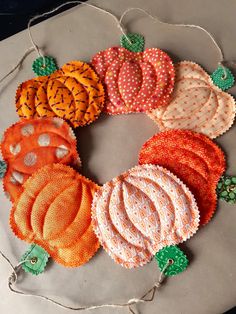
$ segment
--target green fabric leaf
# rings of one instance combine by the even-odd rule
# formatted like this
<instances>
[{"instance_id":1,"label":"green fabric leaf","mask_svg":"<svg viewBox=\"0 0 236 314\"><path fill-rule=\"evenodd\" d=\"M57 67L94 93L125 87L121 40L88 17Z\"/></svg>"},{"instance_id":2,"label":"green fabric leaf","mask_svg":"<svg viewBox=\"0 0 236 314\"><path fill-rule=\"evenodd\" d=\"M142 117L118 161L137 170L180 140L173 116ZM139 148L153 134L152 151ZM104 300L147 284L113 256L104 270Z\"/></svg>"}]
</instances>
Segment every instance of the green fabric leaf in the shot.
<instances>
[{"instance_id":1,"label":"green fabric leaf","mask_svg":"<svg viewBox=\"0 0 236 314\"><path fill-rule=\"evenodd\" d=\"M211 74L211 78L214 84L224 91L225 90L227 90L233 86L235 80L233 75L231 71L227 68L220 66ZM226 70L226 78L225 76L225 72ZM225 71L223 70L225 69Z\"/></svg>"},{"instance_id":2,"label":"green fabric leaf","mask_svg":"<svg viewBox=\"0 0 236 314\"><path fill-rule=\"evenodd\" d=\"M34 275L37 275L43 272L50 256L43 248L33 243L30 247L24 254L21 258L21 261L27 260L22 265L22 269L23 267L24 271L30 273Z\"/></svg>"},{"instance_id":3,"label":"green fabric leaf","mask_svg":"<svg viewBox=\"0 0 236 314\"><path fill-rule=\"evenodd\" d=\"M56 71L57 70L57 66L54 58L53 58L49 56L45 56L44 58L42 57L37 58L33 63L32 66L32 68L34 72L37 76L44 76L49 75Z\"/></svg>"},{"instance_id":4,"label":"green fabric leaf","mask_svg":"<svg viewBox=\"0 0 236 314\"><path fill-rule=\"evenodd\" d=\"M236 176L222 176L217 185L217 189L216 189L218 197L223 200L229 203L234 204L236 203Z\"/></svg>"},{"instance_id":5,"label":"green fabric leaf","mask_svg":"<svg viewBox=\"0 0 236 314\"><path fill-rule=\"evenodd\" d=\"M1 160L0 161L0 178L3 178L7 169L7 165L5 161Z\"/></svg>"},{"instance_id":6,"label":"green fabric leaf","mask_svg":"<svg viewBox=\"0 0 236 314\"><path fill-rule=\"evenodd\" d=\"M125 36L126 35L123 35L121 36L120 43L123 48L125 48L130 51L135 52L141 52L144 50L144 46L145 40L143 36L139 34L131 33L130 33ZM127 37L130 41L130 43L127 39Z\"/></svg>"},{"instance_id":7,"label":"green fabric leaf","mask_svg":"<svg viewBox=\"0 0 236 314\"><path fill-rule=\"evenodd\" d=\"M176 246L166 246L155 254L155 258L161 271L163 270L169 259L171 263L163 273L167 276L173 276L178 274L182 272L187 268L188 264L188 260L185 254Z\"/></svg>"}]
</instances>

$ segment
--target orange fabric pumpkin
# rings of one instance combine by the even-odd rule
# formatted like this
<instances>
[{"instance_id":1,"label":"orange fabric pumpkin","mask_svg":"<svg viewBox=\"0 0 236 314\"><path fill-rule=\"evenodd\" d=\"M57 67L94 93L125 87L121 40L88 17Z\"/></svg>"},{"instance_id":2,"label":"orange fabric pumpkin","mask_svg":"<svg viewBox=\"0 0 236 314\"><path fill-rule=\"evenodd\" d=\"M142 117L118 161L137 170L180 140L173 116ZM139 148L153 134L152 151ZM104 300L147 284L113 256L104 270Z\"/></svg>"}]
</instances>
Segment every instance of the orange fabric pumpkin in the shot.
<instances>
[{"instance_id":1,"label":"orange fabric pumpkin","mask_svg":"<svg viewBox=\"0 0 236 314\"><path fill-rule=\"evenodd\" d=\"M18 115L23 118L39 117L47 117L58 116L70 122L74 127L83 126L91 123L97 119L103 107L105 99L103 86L94 70L87 64L79 61L73 61L66 64L60 69L49 76L38 77L27 81L21 84L18 88L16 94L16 107Z\"/></svg>"},{"instance_id":2,"label":"orange fabric pumpkin","mask_svg":"<svg viewBox=\"0 0 236 314\"><path fill-rule=\"evenodd\" d=\"M15 235L26 242L38 244L46 250L56 262L65 266L77 267L87 262L95 253L99 247L99 243L93 231L91 223L91 205L94 193L98 190L99 186L81 175L71 168L61 164L52 164L42 168L32 175L23 185L23 191L17 202L13 206L10 216L10 224Z\"/></svg>"},{"instance_id":3,"label":"orange fabric pumpkin","mask_svg":"<svg viewBox=\"0 0 236 314\"><path fill-rule=\"evenodd\" d=\"M61 119L56 117L57 118L43 118L20 121L14 124L5 131L1 145L2 156L8 165L7 171L3 180L4 189L9 195L11 200L15 201L19 196L23 190L22 185L30 175L43 166L48 164L59 163L75 166L80 166L80 159L77 153L76 146L76 138L72 130L68 124Z\"/></svg>"}]
</instances>

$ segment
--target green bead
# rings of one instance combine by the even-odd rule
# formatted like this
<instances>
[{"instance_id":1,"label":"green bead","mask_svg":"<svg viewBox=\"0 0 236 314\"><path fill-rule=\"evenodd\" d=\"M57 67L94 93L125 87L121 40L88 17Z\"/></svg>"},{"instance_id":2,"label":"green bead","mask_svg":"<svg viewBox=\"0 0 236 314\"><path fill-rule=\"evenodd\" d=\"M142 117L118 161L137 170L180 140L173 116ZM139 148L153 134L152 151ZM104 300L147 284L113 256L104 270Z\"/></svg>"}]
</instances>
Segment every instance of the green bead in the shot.
<instances>
[{"instance_id":1,"label":"green bead","mask_svg":"<svg viewBox=\"0 0 236 314\"><path fill-rule=\"evenodd\" d=\"M7 169L7 165L5 161L1 160L0 161L0 178L3 178L5 174Z\"/></svg>"},{"instance_id":2,"label":"green bead","mask_svg":"<svg viewBox=\"0 0 236 314\"><path fill-rule=\"evenodd\" d=\"M227 68L220 66L211 74L211 78L214 84L223 90L227 90L233 86L235 80L233 75L231 71ZM226 73L226 78L225 75L225 71Z\"/></svg>"},{"instance_id":3,"label":"green bead","mask_svg":"<svg viewBox=\"0 0 236 314\"><path fill-rule=\"evenodd\" d=\"M29 249L25 252L21 259L21 261L27 260L22 265L22 269L23 267L24 271L30 273L34 275L37 275L43 272L50 256L43 248L35 244L32 244Z\"/></svg>"},{"instance_id":4,"label":"green bead","mask_svg":"<svg viewBox=\"0 0 236 314\"><path fill-rule=\"evenodd\" d=\"M121 36L120 43L123 48L125 48L130 51L135 52L142 52L144 49L145 40L143 36L139 34L131 33L129 33L129 34Z\"/></svg>"},{"instance_id":5,"label":"green bead","mask_svg":"<svg viewBox=\"0 0 236 314\"><path fill-rule=\"evenodd\" d=\"M236 202L236 177L234 176L222 176L217 185L217 189L216 190L219 198L231 204L235 204Z\"/></svg>"},{"instance_id":6,"label":"green bead","mask_svg":"<svg viewBox=\"0 0 236 314\"><path fill-rule=\"evenodd\" d=\"M54 58L53 58L49 56L44 56L46 57L40 57L35 60L32 65L32 68L34 72L37 76L44 76L49 75L56 71L57 70L57 66L55 61Z\"/></svg>"},{"instance_id":7,"label":"green bead","mask_svg":"<svg viewBox=\"0 0 236 314\"><path fill-rule=\"evenodd\" d=\"M178 274L184 271L187 267L189 262L185 254L176 246L166 246L155 254L155 258L161 271L162 271L169 261L171 264L167 265L169 266L165 269L164 274L167 276L173 276Z\"/></svg>"}]
</instances>

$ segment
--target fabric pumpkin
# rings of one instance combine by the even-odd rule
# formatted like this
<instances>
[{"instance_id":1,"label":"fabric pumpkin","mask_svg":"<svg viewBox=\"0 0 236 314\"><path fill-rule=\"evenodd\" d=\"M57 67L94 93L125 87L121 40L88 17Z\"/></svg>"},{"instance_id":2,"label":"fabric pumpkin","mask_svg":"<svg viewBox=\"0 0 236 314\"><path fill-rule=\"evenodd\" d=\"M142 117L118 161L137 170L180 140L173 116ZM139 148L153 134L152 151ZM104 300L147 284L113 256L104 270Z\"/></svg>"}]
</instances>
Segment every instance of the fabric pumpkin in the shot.
<instances>
[{"instance_id":1,"label":"fabric pumpkin","mask_svg":"<svg viewBox=\"0 0 236 314\"><path fill-rule=\"evenodd\" d=\"M22 185L27 179L32 174L38 169L45 165L55 163L60 163L75 166L80 166L80 159L77 153L76 146L76 138L72 130L68 124L61 119L56 117L57 118L42 118L20 121L14 124L5 131L1 145L2 155L8 165L3 181L4 189L10 196L10 199L13 201L17 199L23 190Z\"/></svg>"},{"instance_id":2,"label":"fabric pumpkin","mask_svg":"<svg viewBox=\"0 0 236 314\"><path fill-rule=\"evenodd\" d=\"M95 55L92 60L92 64L95 69L106 86L108 97L105 107L105 111L110 114L116 114L136 112L142 112L168 104L170 99L174 84L174 66L169 56L160 49L154 48L147 49L143 52L132 52L120 47L112 47Z\"/></svg>"},{"instance_id":3,"label":"fabric pumpkin","mask_svg":"<svg viewBox=\"0 0 236 314\"><path fill-rule=\"evenodd\" d=\"M185 61L177 64L175 68L176 76L176 81L174 90L171 101L167 106L159 107L153 110L148 113L149 117L153 119L158 125L161 131L172 129L187 129L205 134L211 138L215 138L221 135L225 132L232 126L235 116L236 110L234 98L229 94L223 91L213 84L211 78L198 64Z\"/></svg>"},{"instance_id":4,"label":"fabric pumpkin","mask_svg":"<svg viewBox=\"0 0 236 314\"><path fill-rule=\"evenodd\" d=\"M58 116L70 122L74 127L83 126L91 123L97 119L103 107L105 99L103 86L94 70L87 64L79 61L78 61L73 61L66 64L59 70L48 76L37 77L21 84L18 88L16 94L16 106L18 115L23 118L40 117L47 117Z\"/></svg>"},{"instance_id":5,"label":"fabric pumpkin","mask_svg":"<svg viewBox=\"0 0 236 314\"><path fill-rule=\"evenodd\" d=\"M186 240L197 231L199 222L199 213L196 203L192 194L186 186L174 175L165 169L161 167L153 165L145 165L141 166L137 166L124 173L103 185L97 192L94 197L92 208L92 219L94 230L101 244L111 257L119 264L125 267L130 268L141 266L147 263L155 253L165 246L177 244Z\"/></svg>"},{"instance_id":6,"label":"fabric pumpkin","mask_svg":"<svg viewBox=\"0 0 236 314\"><path fill-rule=\"evenodd\" d=\"M217 202L216 187L218 182L226 167L224 152L210 139L204 135L190 131L184 130L172 130L160 133L155 135L146 142L141 149L139 156L139 164L156 164L165 167L181 179L189 188L194 195L197 202L200 213L200 224L203 225L209 222L216 208Z\"/></svg>"},{"instance_id":7,"label":"fabric pumpkin","mask_svg":"<svg viewBox=\"0 0 236 314\"><path fill-rule=\"evenodd\" d=\"M53 164L45 166L33 174L23 185L23 191L17 202L13 206L10 216L10 224L13 231L17 237L27 242L37 244L44 248L56 262L65 266L76 267L86 263L95 253L99 247L99 243L93 231L91 223L91 206L94 193L100 188L96 184L79 174L70 167L60 164Z\"/></svg>"}]
</instances>

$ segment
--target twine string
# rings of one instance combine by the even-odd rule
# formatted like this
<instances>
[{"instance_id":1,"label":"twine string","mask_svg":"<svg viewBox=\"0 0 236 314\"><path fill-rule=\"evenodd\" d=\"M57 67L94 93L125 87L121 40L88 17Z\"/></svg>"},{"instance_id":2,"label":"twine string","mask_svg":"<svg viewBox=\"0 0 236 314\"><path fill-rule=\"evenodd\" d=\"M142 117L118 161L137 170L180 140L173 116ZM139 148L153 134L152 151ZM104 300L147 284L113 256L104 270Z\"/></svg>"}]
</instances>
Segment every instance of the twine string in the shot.
<instances>
[{"instance_id":1,"label":"twine string","mask_svg":"<svg viewBox=\"0 0 236 314\"><path fill-rule=\"evenodd\" d=\"M22 261L15 266L12 263L8 257L0 250L0 254L7 263L8 263L12 270L12 274L8 277L8 287L10 291L19 295L25 296L36 297L47 301L62 308L71 310L76 311L90 310L109 307L112 308L127 308L131 314L136 314L131 307L140 303L152 302L155 296L156 291L160 288L162 283L165 278L165 272L171 263L168 261L162 270L157 281L141 298L130 298L127 302L121 303L111 303L96 305L83 306L73 307L62 303L49 297L40 294L36 294L26 293L22 291L18 290L13 287L17 282L18 278L18 273L21 269L23 264L27 261L32 261L33 257Z\"/></svg>"},{"instance_id":2,"label":"twine string","mask_svg":"<svg viewBox=\"0 0 236 314\"><path fill-rule=\"evenodd\" d=\"M210 38L218 52L219 56L219 60L218 65L222 67L223 71L223 74L222 79L226 79L227 77L227 73L226 68L223 64L227 63L235 65L235 62L232 61L228 62L224 59L224 55L222 50L211 33L204 28L198 25L190 24L177 24L165 22L161 21L158 17L151 14L147 11L141 8L137 7L133 7L126 9L121 16L119 21L121 24L124 18L129 12L134 11L139 11L145 14L155 22L159 22L161 24L176 27L180 27L193 28L198 29L204 32Z\"/></svg>"}]
</instances>

